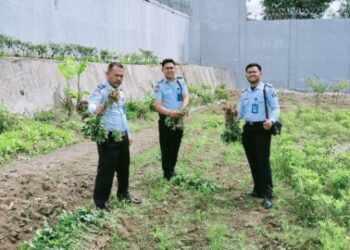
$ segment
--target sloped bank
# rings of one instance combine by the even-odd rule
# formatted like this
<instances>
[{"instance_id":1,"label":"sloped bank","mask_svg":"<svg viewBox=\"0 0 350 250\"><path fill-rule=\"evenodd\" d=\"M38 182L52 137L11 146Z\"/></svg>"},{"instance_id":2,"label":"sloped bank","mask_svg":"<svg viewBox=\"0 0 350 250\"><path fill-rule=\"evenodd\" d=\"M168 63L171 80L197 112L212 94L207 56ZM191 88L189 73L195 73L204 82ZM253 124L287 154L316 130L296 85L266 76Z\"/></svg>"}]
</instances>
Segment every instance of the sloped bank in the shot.
<instances>
[{"instance_id":1,"label":"sloped bank","mask_svg":"<svg viewBox=\"0 0 350 250\"><path fill-rule=\"evenodd\" d=\"M50 108L59 102L66 84L65 80L60 74L57 69L58 61L52 60L5 57L0 59L0 102L8 106L11 112L29 114L41 110ZM125 77L123 85L123 90L128 98L139 99L143 99L147 92L152 91L153 87L162 77L160 66L140 65L125 65ZM200 66L196 65L183 65L178 68L178 75L184 77L188 84L196 85L203 84L209 84L214 87L220 84L224 84L235 89L236 83L233 71L217 68ZM81 79L82 89L91 92L97 84L103 82L105 79L106 64L93 63L89 63L87 70L82 74ZM72 81L71 86L76 86L76 76Z\"/></svg>"}]
</instances>

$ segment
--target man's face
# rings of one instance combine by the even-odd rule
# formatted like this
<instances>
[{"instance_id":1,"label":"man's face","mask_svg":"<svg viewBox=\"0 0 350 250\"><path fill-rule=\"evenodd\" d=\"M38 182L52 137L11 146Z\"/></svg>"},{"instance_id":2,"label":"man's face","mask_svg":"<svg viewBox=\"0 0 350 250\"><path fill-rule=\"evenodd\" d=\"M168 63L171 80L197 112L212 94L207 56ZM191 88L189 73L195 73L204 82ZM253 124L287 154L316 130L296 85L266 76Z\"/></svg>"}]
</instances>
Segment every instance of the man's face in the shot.
<instances>
[{"instance_id":1,"label":"man's face","mask_svg":"<svg viewBox=\"0 0 350 250\"><path fill-rule=\"evenodd\" d=\"M249 83L255 84L259 82L262 74L258 67L254 66L249 68L248 68L246 73L246 77Z\"/></svg>"},{"instance_id":2,"label":"man's face","mask_svg":"<svg viewBox=\"0 0 350 250\"><path fill-rule=\"evenodd\" d=\"M168 78L174 78L176 69L176 66L172 63L171 62L166 64L165 64L163 68L162 67L162 71L165 77Z\"/></svg>"},{"instance_id":3,"label":"man's face","mask_svg":"<svg viewBox=\"0 0 350 250\"><path fill-rule=\"evenodd\" d=\"M116 87L120 86L123 80L124 74L124 69L116 66L114 66L111 70L107 71L107 79L110 84L114 87Z\"/></svg>"}]
</instances>

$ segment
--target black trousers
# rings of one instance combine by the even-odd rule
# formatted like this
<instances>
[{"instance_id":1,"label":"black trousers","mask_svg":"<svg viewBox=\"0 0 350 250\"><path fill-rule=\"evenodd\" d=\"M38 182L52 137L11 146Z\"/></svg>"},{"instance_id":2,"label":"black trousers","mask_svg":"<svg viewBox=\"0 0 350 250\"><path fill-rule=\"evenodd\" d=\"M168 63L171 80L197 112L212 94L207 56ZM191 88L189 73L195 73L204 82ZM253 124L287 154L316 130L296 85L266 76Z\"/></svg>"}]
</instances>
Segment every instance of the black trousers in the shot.
<instances>
[{"instance_id":1,"label":"black trousers","mask_svg":"<svg viewBox=\"0 0 350 250\"><path fill-rule=\"evenodd\" d=\"M175 168L177 161L178 154L181 142L183 135L183 129L176 129L175 131L166 126L164 122L165 120L165 116L161 115L158 122L159 128L159 137L161 153L162 163L162 167L165 178L169 179L175 175Z\"/></svg>"},{"instance_id":2,"label":"black trousers","mask_svg":"<svg viewBox=\"0 0 350 250\"><path fill-rule=\"evenodd\" d=\"M242 140L246 156L251 170L252 176L254 183L254 191L259 195L266 197L271 198L273 190L272 177L270 162L269 160L270 156L271 134L263 128L262 123L258 124L250 125L248 123L243 126L243 135Z\"/></svg>"},{"instance_id":3,"label":"black trousers","mask_svg":"<svg viewBox=\"0 0 350 250\"><path fill-rule=\"evenodd\" d=\"M117 192L117 196L128 194L129 180L130 152L129 149L129 139L127 135L123 136L122 141L120 142L115 142L110 134L108 141L98 145L97 144L99 158L98 163L97 173L95 181L95 186L93 196L94 201L96 206L100 208L105 208L105 204L108 200L111 192L113 181L115 173L117 174L118 188Z\"/></svg>"}]
</instances>

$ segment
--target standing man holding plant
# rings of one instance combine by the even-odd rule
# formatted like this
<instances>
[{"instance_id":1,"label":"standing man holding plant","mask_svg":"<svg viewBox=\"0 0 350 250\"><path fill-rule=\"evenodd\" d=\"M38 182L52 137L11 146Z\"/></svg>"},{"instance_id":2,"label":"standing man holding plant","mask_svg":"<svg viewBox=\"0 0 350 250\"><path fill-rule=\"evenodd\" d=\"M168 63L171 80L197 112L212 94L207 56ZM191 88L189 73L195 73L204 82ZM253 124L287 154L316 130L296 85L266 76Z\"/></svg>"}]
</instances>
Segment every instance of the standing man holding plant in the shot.
<instances>
[{"instance_id":1,"label":"standing man holding plant","mask_svg":"<svg viewBox=\"0 0 350 250\"><path fill-rule=\"evenodd\" d=\"M119 63L110 63L106 74L107 82L100 84L93 92L90 98L88 107L90 114L102 115L102 124L108 132L108 139L97 145L99 158L94 190L93 197L95 204L98 209L106 209L106 203L109 199L115 173L117 173L118 186L117 197L120 201L125 201L131 203L141 203L141 200L132 198L128 191L129 185L129 177L130 155L129 147L133 142L128 125L126 116L125 103L123 93L119 88L122 83L124 75L124 66ZM116 139L114 135L116 131L121 134L121 138Z\"/></svg>"},{"instance_id":2,"label":"standing man holding plant","mask_svg":"<svg viewBox=\"0 0 350 250\"><path fill-rule=\"evenodd\" d=\"M269 159L270 155L271 135L274 124L279 119L280 109L276 92L272 85L262 82L261 79L262 74L260 64L253 63L246 66L246 77L250 85L249 87L242 92L239 105L239 117L245 120L246 122L243 128L242 140L246 156L248 160L254 183L254 187L252 191L246 194L250 197L264 199L263 204L264 208L268 209L272 207L272 195L273 189L271 168Z\"/></svg>"},{"instance_id":3,"label":"standing man holding plant","mask_svg":"<svg viewBox=\"0 0 350 250\"><path fill-rule=\"evenodd\" d=\"M183 117L188 114L189 98L188 88L182 77L175 77L176 69L176 62L172 59L164 59L161 64L164 77L160 82L158 82L154 89L155 108L159 115L159 119L158 123L159 129L159 136L161 152L163 173L165 178L169 180L176 176L175 168L177 161L178 154L183 134Z\"/></svg>"}]
</instances>

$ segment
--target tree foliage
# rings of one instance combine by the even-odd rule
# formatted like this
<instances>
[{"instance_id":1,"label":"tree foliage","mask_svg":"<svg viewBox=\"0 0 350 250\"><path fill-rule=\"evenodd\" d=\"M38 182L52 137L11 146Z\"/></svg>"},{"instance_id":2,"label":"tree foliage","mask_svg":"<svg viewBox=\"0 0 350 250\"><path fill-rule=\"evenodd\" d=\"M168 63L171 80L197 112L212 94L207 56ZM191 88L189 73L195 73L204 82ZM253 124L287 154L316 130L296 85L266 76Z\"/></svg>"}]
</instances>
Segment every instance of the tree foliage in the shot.
<instances>
[{"instance_id":1,"label":"tree foliage","mask_svg":"<svg viewBox=\"0 0 350 250\"><path fill-rule=\"evenodd\" d=\"M326 9L328 8L331 1L333 0L282 0L278 1L272 0L264 0L263 3L265 10L265 19L290 19L294 18L299 19L312 19L321 17Z\"/></svg>"}]
</instances>

